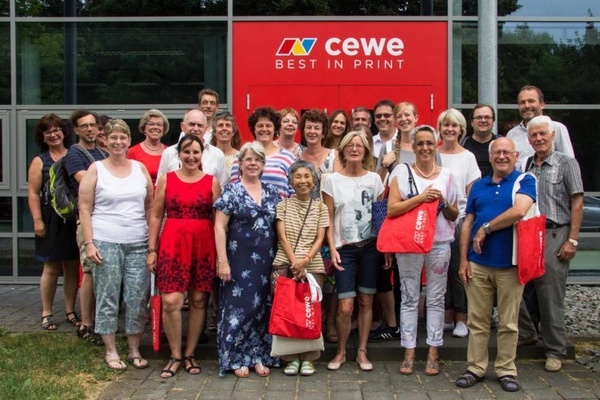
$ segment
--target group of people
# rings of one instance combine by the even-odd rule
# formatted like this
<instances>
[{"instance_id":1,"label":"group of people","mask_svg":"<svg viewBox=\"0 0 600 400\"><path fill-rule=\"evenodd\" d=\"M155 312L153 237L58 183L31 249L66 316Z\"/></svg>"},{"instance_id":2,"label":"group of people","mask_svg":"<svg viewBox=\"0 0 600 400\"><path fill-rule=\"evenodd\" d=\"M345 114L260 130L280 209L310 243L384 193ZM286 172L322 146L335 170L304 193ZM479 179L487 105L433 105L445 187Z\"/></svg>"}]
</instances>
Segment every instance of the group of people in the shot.
<instances>
[{"instance_id":1,"label":"group of people","mask_svg":"<svg viewBox=\"0 0 600 400\"><path fill-rule=\"evenodd\" d=\"M247 118L253 140L242 145L236 119L228 112L218 112L218 94L208 88L199 93L198 107L185 112L178 143L168 148L160 142L169 129L169 120L158 110L148 110L138 124L146 139L131 148L131 132L123 120L111 119L103 127L105 150L97 148L99 118L93 112L78 110L69 119L80 141L70 148L67 123L54 115L43 116L36 128L36 138L43 151L30 165L29 198L36 234L36 255L45 263L41 281L43 329L57 329L51 310L58 273L63 269L67 320L77 326L83 338L99 335L106 348L105 363L114 370L127 368L114 346L122 287L129 352L126 359L135 369L149 366L138 350L146 321L151 272L162 297L164 328L172 355L160 375L165 379L174 376L180 367L192 375L202 372L193 352L205 329L210 301L216 314L220 374L232 371L240 378L249 376L251 367L258 376L267 376L281 361L272 355L268 324L272 302L271 279L273 269L285 264L297 280L309 271L322 287L326 277L325 264L332 264L337 299L325 314L327 339L337 343L337 352L326 368L337 371L346 361L346 346L354 325L358 334L357 365L364 372L374 369L367 352L368 341L399 338L405 352L399 373L414 374L419 300L424 268L426 277L427 376L440 374L438 350L443 344L443 332L450 329L455 337L469 336L467 371L456 380L457 387L471 387L484 378L488 360L487 344L495 297L499 316L497 374L505 391L519 390L515 364L517 341L538 341L538 326L529 316L536 313L525 301L512 260L512 227L536 201L547 218L547 274L533 282L530 297L539 298L541 330L547 352L546 370L559 371L566 346L562 305L569 260L574 256L581 222L583 186L566 128L542 115L544 97L538 88L526 86L517 95L522 122L504 138L493 135L494 108L481 103L474 107L471 125L474 133L466 138L467 120L456 108L440 113L436 127L417 125L419 117L414 103L382 100L372 108L377 135L371 135L371 113L360 106L350 116L340 109L328 115L314 108L300 115L293 109L258 108ZM395 218L431 201L438 204L433 249L425 254L381 254L376 247L377 236L372 226L373 204L388 194L388 218ZM45 189L50 165L64 155L73 190L79 194L79 220L63 222L52 212ZM284 356L286 375L313 375L319 351ZM79 257L84 271L80 292L82 319L74 312ZM186 300L189 304L186 344L182 343L182 312ZM378 329L372 329L376 319L383 321ZM400 292L400 320L396 308ZM519 162L520 154L533 154ZM531 172L517 181L521 171Z\"/></svg>"}]
</instances>

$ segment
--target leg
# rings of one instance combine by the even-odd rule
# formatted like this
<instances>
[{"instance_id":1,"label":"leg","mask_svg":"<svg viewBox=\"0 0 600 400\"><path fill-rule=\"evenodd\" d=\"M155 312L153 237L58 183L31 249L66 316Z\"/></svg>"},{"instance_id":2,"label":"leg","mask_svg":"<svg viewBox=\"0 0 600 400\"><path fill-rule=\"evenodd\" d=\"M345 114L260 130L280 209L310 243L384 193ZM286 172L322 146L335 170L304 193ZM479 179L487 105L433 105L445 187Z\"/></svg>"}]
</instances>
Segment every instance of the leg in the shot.
<instances>
[{"instance_id":1,"label":"leg","mask_svg":"<svg viewBox=\"0 0 600 400\"><path fill-rule=\"evenodd\" d=\"M63 264L63 287L65 302L65 311L67 315L75 312L75 305L78 288L79 274L79 261L64 261Z\"/></svg>"},{"instance_id":2,"label":"leg","mask_svg":"<svg viewBox=\"0 0 600 400\"><path fill-rule=\"evenodd\" d=\"M172 358L181 359L182 355L181 351L182 345L182 323L181 310L183 306L184 294L179 292L174 292L170 293L161 293L162 305L162 316L164 329L169 343Z\"/></svg>"},{"instance_id":3,"label":"leg","mask_svg":"<svg viewBox=\"0 0 600 400\"><path fill-rule=\"evenodd\" d=\"M92 336L93 338L93 330L95 309L95 299L92 274L92 267L91 263L86 262L85 251L85 246L83 246L83 238L80 223L77 226L76 236L80 251L80 262L82 266L83 274L80 289L80 295L81 317L82 321L78 334L79 332L80 337L85 338Z\"/></svg>"},{"instance_id":4,"label":"leg","mask_svg":"<svg viewBox=\"0 0 600 400\"><path fill-rule=\"evenodd\" d=\"M187 356L193 356L200 336L204 329L206 318L206 313L208 305L209 293L205 292L200 292L192 289L188 294L189 307L187 338L184 355Z\"/></svg>"},{"instance_id":5,"label":"leg","mask_svg":"<svg viewBox=\"0 0 600 400\"><path fill-rule=\"evenodd\" d=\"M119 288L123 279L123 255L124 253L122 245L95 240L94 242L103 259L102 264L92 268L94 289L97 299L96 319L95 332L101 335L114 335L118 327L119 291L114 288Z\"/></svg>"},{"instance_id":6,"label":"leg","mask_svg":"<svg viewBox=\"0 0 600 400\"><path fill-rule=\"evenodd\" d=\"M427 313L427 344L435 348L443 345L444 302L444 298L447 284L447 275L450 258L450 246L446 242L445 244L435 245L429 253L425 255L425 265L427 276L426 297Z\"/></svg>"},{"instance_id":7,"label":"leg","mask_svg":"<svg viewBox=\"0 0 600 400\"><path fill-rule=\"evenodd\" d=\"M147 246L143 241L122 246L124 247L123 261L123 301L126 306L125 313L125 331L127 335L135 335L143 333L148 319L148 305L150 286L150 273L146 267L145 262L147 254Z\"/></svg>"},{"instance_id":8,"label":"leg","mask_svg":"<svg viewBox=\"0 0 600 400\"><path fill-rule=\"evenodd\" d=\"M127 360L134 368L139 369L143 369L148 367L149 365L148 361L143 358L142 357L139 350L142 334L127 335L128 346L129 350Z\"/></svg>"},{"instance_id":9,"label":"leg","mask_svg":"<svg viewBox=\"0 0 600 400\"><path fill-rule=\"evenodd\" d=\"M354 297L349 298L338 299L338 304L336 318L336 327L338 334L338 346L336 355L328 365L328 369L333 370L339 369L339 368L346 360L346 346L350 332L351 322L351 318L354 306Z\"/></svg>"},{"instance_id":10,"label":"leg","mask_svg":"<svg viewBox=\"0 0 600 400\"><path fill-rule=\"evenodd\" d=\"M362 369L372 369L367 357L367 344L372 318L372 312L373 294L358 293L358 300L359 307L358 316L358 331L359 341L357 357L356 361Z\"/></svg>"},{"instance_id":11,"label":"leg","mask_svg":"<svg viewBox=\"0 0 600 400\"><path fill-rule=\"evenodd\" d=\"M115 334L113 333L111 334L105 334L101 335L105 346L105 361L107 365L110 369L119 370L126 369L126 366L120 359L116 345Z\"/></svg>"},{"instance_id":12,"label":"leg","mask_svg":"<svg viewBox=\"0 0 600 400\"><path fill-rule=\"evenodd\" d=\"M48 262L43 264L43 269L40 281L40 289L42 305L42 317L54 314L53 313L53 304L55 296L59 274L62 267L60 263L54 262Z\"/></svg>"},{"instance_id":13,"label":"leg","mask_svg":"<svg viewBox=\"0 0 600 400\"><path fill-rule=\"evenodd\" d=\"M421 273L424 260L424 255L420 254L402 254L398 253L396 256L401 288L401 296L402 300L401 304L400 321L401 346L410 349L416 348L418 314L418 307L420 295Z\"/></svg>"}]
</instances>

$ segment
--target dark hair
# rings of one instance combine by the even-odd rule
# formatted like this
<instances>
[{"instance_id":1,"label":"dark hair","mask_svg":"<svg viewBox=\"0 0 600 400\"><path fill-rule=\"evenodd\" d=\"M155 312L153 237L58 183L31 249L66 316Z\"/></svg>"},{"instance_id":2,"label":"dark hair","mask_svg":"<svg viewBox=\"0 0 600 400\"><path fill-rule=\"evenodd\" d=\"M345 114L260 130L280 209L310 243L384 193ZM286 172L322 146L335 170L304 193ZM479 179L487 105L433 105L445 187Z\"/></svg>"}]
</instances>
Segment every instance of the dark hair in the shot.
<instances>
[{"instance_id":1,"label":"dark hair","mask_svg":"<svg viewBox=\"0 0 600 400\"><path fill-rule=\"evenodd\" d=\"M177 147L177 153L179 153L184 150L190 146L191 146L192 142L196 142L200 145L201 151L204 151L204 147L202 139L194 135L187 134L178 142Z\"/></svg>"},{"instance_id":2,"label":"dark hair","mask_svg":"<svg viewBox=\"0 0 600 400\"><path fill-rule=\"evenodd\" d=\"M274 138L278 137L281 124L281 119L280 115L276 110L271 107L262 107L254 110L254 111L248 118L248 125L251 132L254 138L256 139L255 126L259 120L259 119L264 118L270 120L274 125Z\"/></svg>"},{"instance_id":3,"label":"dark hair","mask_svg":"<svg viewBox=\"0 0 600 400\"><path fill-rule=\"evenodd\" d=\"M106 115L100 115L98 118L98 124L102 126L104 126L112 119L110 116Z\"/></svg>"},{"instance_id":4,"label":"dark hair","mask_svg":"<svg viewBox=\"0 0 600 400\"><path fill-rule=\"evenodd\" d=\"M216 126L217 122L223 120L232 122L233 134L231 141L231 146L235 149L239 149L241 145L241 139L239 129L236 122L235 117L228 111L219 111L214 117L212 126L213 132L210 144L216 146L217 142L216 135Z\"/></svg>"},{"instance_id":5,"label":"dark hair","mask_svg":"<svg viewBox=\"0 0 600 400\"><path fill-rule=\"evenodd\" d=\"M83 109L78 109L73 112L69 118L69 120L74 128L77 128L77 120L86 116L91 115L93 116L96 122L97 125L98 121L98 116L96 113Z\"/></svg>"},{"instance_id":6,"label":"dark hair","mask_svg":"<svg viewBox=\"0 0 600 400\"><path fill-rule=\"evenodd\" d=\"M310 162L298 159L291 164L288 170L288 177L289 185L292 187L293 175L297 170L301 168L305 168L309 170L313 179L313 184L317 184L319 182L319 178L313 164Z\"/></svg>"},{"instance_id":7,"label":"dark hair","mask_svg":"<svg viewBox=\"0 0 600 400\"><path fill-rule=\"evenodd\" d=\"M44 132L54 127L61 128L63 135L63 145L68 148L72 143L72 135L68 132L67 125L66 121L57 116L56 114L51 113L43 116L40 119L36 124L35 129L35 135L34 139L42 151L46 151L49 150L49 146L44 142Z\"/></svg>"},{"instance_id":8,"label":"dark hair","mask_svg":"<svg viewBox=\"0 0 600 400\"><path fill-rule=\"evenodd\" d=\"M198 97L198 104L200 104L202 96L205 95L210 95L215 97L217 102L217 107L219 103L219 97L218 93L214 90L213 89L205 88L200 91Z\"/></svg>"},{"instance_id":9,"label":"dark hair","mask_svg":"<svg viewBox=\"0 0 600 400\"><path fill-rule=\"evenodd\" d=\"M533 85L524 85L519 91L519 93L526 90L533 90L537 92L539 102L544 102L544 95L542 91L537 87Z\"/></svg>"},{"instance_id":10,"label":"dark hair","mask_svg":"<svg viewBox=\"0 0 600 400\"><path fill-rule=\"evenodd\" d=\"M472 117L476 110L483 108L488 108L491 110L492 116L492 118L495 122L496 117L494 108L490 105L483 103L479 103L475 105L472 112Z\"/></svg>"},{"instance_id":11,"label":"dark hair","mask_svg":"<svg viewBox=\"0 0 600 400\"><path fill-rule=\"evenodd\" d=\"M345 119L346 123L345 129L340 139L344 137L348 133L350 129L351 122L346 111L342 110L343 109L339 109L332 112L329 117L328 122L328 128L323 142L323 146L329 148L333 145L334 141L334 135L331 128L333 122L338 115L343 115Z\"/></svg>"},{"instance_id":12,"label":"dark hair","mask_svg":"<svg viewBox=\"0 0 600 400\"><path fill-rule=\"evenodd\" d=\"M379 107L384 106L388 106L393 110L395 105L394 104L391 100L387 99L383 99L383 100L378 101L375 105L373 109L373 113Z\"/></svg>"},{"instance_id":13,"label":"dark hair","mask_svg":"<svg viewBox=\"0 0 600 400\"><path fill-rule=\"evenodd\" d=\"M301 133L301 144L306 146L306 141L304 135L304 131L306 123L309 122L322 123L322 130L323 134L322 141L323 142L325 136L329 126L329 122L325 111L317 109L309 109L303 113L299 124L299 128Z\"/></svg>"}]
</instances>

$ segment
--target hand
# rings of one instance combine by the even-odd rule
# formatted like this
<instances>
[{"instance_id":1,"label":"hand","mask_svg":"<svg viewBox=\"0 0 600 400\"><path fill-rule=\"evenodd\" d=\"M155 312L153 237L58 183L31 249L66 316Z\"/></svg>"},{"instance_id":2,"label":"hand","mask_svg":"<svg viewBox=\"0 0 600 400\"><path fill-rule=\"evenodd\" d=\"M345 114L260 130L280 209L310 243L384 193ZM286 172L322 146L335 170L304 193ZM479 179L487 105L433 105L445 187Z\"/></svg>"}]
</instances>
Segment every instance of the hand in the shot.
<instances>
[{"instance_id":1,"label":"hand","mask_svg":"<svg viewBox=\"0 0 600 400\"><path fill-rule=\"evenodd\" d=\"M441 199L442 197L441 191L437 189L432 187L432 185L430 185L422 192L422 196L423 202L432 202L438 199Z\"/></svg>"},{"instance_id":2,"label":"hand","mask_svg":"<svg viewBox=\"0 0 600 400\"><path fill-rule=\"evenodd\" d=\"M341 258L338 253L336 249L332 248L330 249L331 255L331 260L332 264L336 269L340 271L344 271L344 269L342 265L341 264Z\"/></svg>"},{"instance_id":3,"label":"hand","mask_svg":"<svg viewBox=\"0 0 600 400\"><path fill-rule=\"evenodd\" d=\"M87 259L98 265L102 264L103 259L99 251L96 247L93 242L91 242L85 246L85 254Z\"/></svg>"},{"instance_id":4,"label":"hand","mask_svg":"<svg viewBox=\"0 0 600 400\"><path fill-rule=\"evenodd\" d=\"M152 252L147 254L146 266L149 271L153 273L156 273L156 268L157 256L156 252Z\"/></svg>"},{"instance_id":5,"label":"hand","mask_svg":"<svg viewBox=\"0 0 600 400\"><path fill-rule=\"evenodd\" d=\"M231 280L231 268L228 262L219 262L217 263L218 267L217 272L219 278L225 282L227 282Z\"/></svg>"},{"instance_id":6,"label":"hand","mask_svg":"<svg viewBox=\"0 0 600 400\"><path fill-rule=\"evenodd\" d=\"M387 270L393 266L393 261L394 253L385 253L384 256L384 264L383 268Z\"/></svg>"},{"instance_id":7,"label":"hand","mask_svg":"<svg viewBox=\"0 0 600 400\"><path fill-rule=\"evenodd\" d=\"M45 238L46 234L46 230L45 225L43 221L39 221L34 223L34 229L35 235L41 238Z\"/></svg>"},{"instance_id":8,"label":"hand","mask_svg":"<svg viewBox=\"0 0 600 400\"><path fill-rule=\"evenodd\" d=\"M290 267L295 277L296 275L300 276L305 275L306 271L306 268L310 262L305 256L304 258L300 259L295 258L292 262Z\"/></svg>"},{"instance_id":9,"label":"hand","mask_svg":"<svg viewBox=\"0 0 600 400\"><path fill-rule=\"evenodd\" d=\"M479 228L475 235L473 239L473 248L476 254L481 254L482 250L482 249L486 235L485 231L482 226L481 228Z\"/></svg>"},{"instance_id":10,"label":"hand","mask_svg":"<svg viewBox=\"0 0 600 400\"><path fill-rule=\"evenodd\" d=\"M472 273L470 263L466 260L460 262L458 274L465 287L468 286L468 282L472 277Z\"/></svg>"},{"instance_id":11,"label":"hand","mask_svg":"<svg viewBox=\"0 0 600 400\"><path fill-rule=\"evenodd\" d=\"M577 249L572 243L567 240L568 241L564 242L560 249L559 253L557 255L560 261L567 261L571 260L575 256Z\"/></svg>"},{"instance_id":12,"label":"hand","mask_svg":"<svg viewBox=\"0 0 600 400\"><path fill-rule=\"evenodd\" d=\"M390 166L396 161L396 157L395 152L391 151L384 155L384 157L382 161L382 165L385 165Z\"/></svg>"}]
</instances>

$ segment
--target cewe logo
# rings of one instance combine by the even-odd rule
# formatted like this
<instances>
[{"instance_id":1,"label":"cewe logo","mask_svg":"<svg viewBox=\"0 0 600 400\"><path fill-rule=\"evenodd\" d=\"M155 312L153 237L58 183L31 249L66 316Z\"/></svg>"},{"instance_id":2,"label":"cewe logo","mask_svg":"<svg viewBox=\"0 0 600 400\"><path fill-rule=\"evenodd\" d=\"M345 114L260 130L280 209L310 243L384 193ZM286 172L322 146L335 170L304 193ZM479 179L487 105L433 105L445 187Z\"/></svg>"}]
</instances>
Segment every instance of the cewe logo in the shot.
<instances>
[{"instance_id":1,"label":"cewe logo","mask_svg":"<svg viewBox=\"0 0 600 400\"><path fill-rule=\"evenodd\" d=\"M275 56L288 56L292 55L297 56L308 56L314 47L314 46L318 38L284 38L277 51Z\"/></svg>"}]
</instances>

